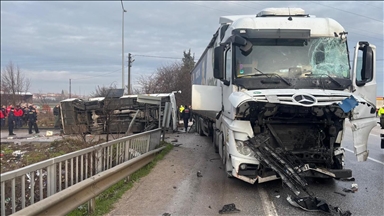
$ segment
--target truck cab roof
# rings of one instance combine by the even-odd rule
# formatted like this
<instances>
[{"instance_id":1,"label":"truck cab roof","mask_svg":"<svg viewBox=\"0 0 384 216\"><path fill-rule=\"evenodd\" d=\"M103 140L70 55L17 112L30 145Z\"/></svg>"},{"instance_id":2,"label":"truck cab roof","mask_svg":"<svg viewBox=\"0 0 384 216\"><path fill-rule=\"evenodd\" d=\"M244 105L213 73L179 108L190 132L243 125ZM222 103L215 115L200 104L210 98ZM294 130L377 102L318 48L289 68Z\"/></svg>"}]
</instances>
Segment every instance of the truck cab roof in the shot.
<instances>
[{"instance_id":1,"label":"truck cab roof","mask_svg":"<svg viewBox=\"0 0 384 216\"><path fill-rule=\"evenodd\" d=\"M344 32L344 28L340 24L334 20L330 18L319 18L305 14L305 10L298 8L268 8L263 10L256 15L246 15L224 16L220 17L219 21L220 25L229 25L225 35L222 39L223 42L232 34L232 30L237 29L301 29L310 30L310 37L334 37L336 33Z\"/></svg>"}]
</instances>

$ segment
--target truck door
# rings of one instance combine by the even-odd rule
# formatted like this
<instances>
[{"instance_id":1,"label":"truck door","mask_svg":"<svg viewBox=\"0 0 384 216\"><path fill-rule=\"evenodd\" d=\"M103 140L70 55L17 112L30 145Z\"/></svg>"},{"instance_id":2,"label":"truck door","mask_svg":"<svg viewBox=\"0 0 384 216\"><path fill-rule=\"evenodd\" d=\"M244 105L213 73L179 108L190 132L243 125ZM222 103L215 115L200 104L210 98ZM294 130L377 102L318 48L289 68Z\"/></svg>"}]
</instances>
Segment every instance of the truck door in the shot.
<instances>
[{"instance_id":1,"label":"truck door","mask_svg":"<svg viewBox=\"0 0 384 216\"><path fill-rule=\"evenodd\" d=\"M376 118L376 76L375 72L376 68L375 56L376 47L366 42L358 42L355 48L353 64L352 75L353 94L362 98L367 102L360 102L353 110L351 119L354 144L354 151L357 157L358 161L365 161L368 156L367 144L370 131L377 125Z\"/></svg>"},{"instance_id":2,"label":"truck door","mask_svg":"<svg viewBox=\"0 0 384 216\"><path fill-rule=\"evenodd\" d=\"M222 99L224 108L223 115L231 119L233 119L235 115L234 114L234 108L230 102L229 97L233 91L233 87L232 80L233 82L232 73L232 59L233 59L231 46L229 46L229 48L225 51L224 55L225 61L225 80L230 82L225 82L228 84L226 84L222 82Z\"/></svg>"},{"instance_id":3,"label":"truck door","mask_svg":"<svg viewBox=\"0 0 384 216\"><path fill-rule=\"evenodd\" d=\"M358 42L355 48L353 66L353 92L366 100L370 103L375 106L376 102L376 73L375 75L376 68L375 55L376 47L372 45L367 42Z\"/></svg>"}]
</instances>

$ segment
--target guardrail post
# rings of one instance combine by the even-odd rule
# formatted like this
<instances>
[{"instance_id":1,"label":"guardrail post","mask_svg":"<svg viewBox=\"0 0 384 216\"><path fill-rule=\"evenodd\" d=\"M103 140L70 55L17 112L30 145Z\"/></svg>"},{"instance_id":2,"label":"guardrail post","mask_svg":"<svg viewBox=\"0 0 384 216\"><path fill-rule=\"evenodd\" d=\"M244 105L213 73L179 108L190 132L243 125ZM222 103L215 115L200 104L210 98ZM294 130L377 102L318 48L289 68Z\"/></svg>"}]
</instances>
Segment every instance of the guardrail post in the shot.
<instances>
[{"instance_id":1,"label":"guardrail post","mask_svg":"<svg viewBox=\"0 0 384 216\"><path fill-rule=\"evenodd\" d=\"M95 159L94 157L95 163L95 170L96 174L102 171L102 167L103 161L102 162L103 154L103 148L101 148L95 152Z\"/></svg>"},{"instance_id":2,"label":"guardrail post","mask_svg":"<svg viewBox=\"0 0 384 216\"><path fill-rule=\"evenodd\" d=\"M129 150L131 142L130 138L129 140L126 141L125 148L125 156L124 161L128 161L130 159L129 154Z\"/></svg>"},{"instance_id":3,"label":"guardrail post","mask_svg":"<svg viewBox=\"0 0 384 216\"><path fill-rule=\"evenodd\" d=\"M149 134L147 137L146 153L147 152L149 151L149 149L151 137Z\"/></svg>"},{"instance_id":4,"label":"guardrail post","mask_svg":"<svg viewBox=\"0 0 384 216\"><path fill-rule=\"evenodd\" d=\"M95 198L91 198L88 202L88 214L91 214L95 212L96 205Z\"/></svg>"},{"instance_id":5,"label":"guardrail post","mask_svg":"<svg viewBox=\"0 0 384 216\"><path fill-rule=\"evenodd\" d=\"M56 164L53 164L47 167L47 184L46 182L47 188L47 196L50 196L56 193ZM41 188L40 190L42 190Z\"/></svg>"}]
</instances>

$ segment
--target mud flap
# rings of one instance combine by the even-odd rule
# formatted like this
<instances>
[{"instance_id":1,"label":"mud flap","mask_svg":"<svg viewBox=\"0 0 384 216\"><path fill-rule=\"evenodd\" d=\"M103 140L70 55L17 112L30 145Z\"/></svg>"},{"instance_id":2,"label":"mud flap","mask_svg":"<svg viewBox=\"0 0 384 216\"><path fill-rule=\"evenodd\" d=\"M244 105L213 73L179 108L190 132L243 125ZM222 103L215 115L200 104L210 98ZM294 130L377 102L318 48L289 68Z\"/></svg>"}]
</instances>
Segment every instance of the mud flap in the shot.
<instances>
[{"instance_id":1,"label":"mud flap","mask_svg":"<svg viewBox=\"0 0 384 216\"><path fill-rule=\"evenodd\" d=\"M360 119L352 120L350 121L352 125L352 127L351 125L353 135L354 151L358 161L366 161L368 157L369 153L367 146L368 137L372 129L377 125L376 120L375 118L363 118L365 119Z\"/></svg>"},{"instance_id":2,"label":"mud flap","mask_svg":"<svg viewBox=\"0 0 384 216\"><path fill-rule=\"evenodd\" d=\"M381 148L384 149L384 134L380 134L381 140Z\"/></svg>"}]
</instances>

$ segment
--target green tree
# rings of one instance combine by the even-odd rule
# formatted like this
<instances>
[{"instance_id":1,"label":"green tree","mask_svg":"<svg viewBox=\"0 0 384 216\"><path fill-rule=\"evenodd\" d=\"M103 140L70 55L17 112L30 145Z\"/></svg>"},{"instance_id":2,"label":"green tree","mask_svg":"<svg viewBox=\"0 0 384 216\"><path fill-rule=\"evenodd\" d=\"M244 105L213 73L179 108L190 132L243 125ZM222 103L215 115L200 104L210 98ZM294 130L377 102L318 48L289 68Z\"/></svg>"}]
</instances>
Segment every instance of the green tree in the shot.
<instances>
[{"instance_id":1,"label":"green tree","mask_svg":"<svg viewBox=\"0 0 384 216\"><path fill-rule=\"evenodd\" d=\"M180 71L178 75L178 79L177 85L175 90L180 90L183 92L180 94L176 94L176 98L178 106L183 105L191 105L191 89L192 85L191 76L191 72L193 69L195 65L194 58L191 53L191 51L189 48L188 52L184 51L183 56L182 63Z\"/></svg>"}]
</instances>

